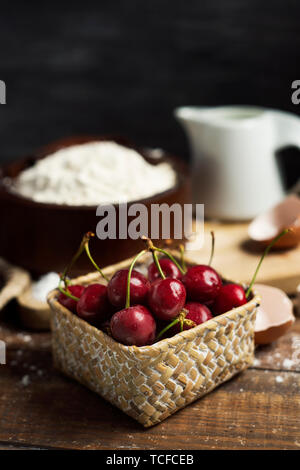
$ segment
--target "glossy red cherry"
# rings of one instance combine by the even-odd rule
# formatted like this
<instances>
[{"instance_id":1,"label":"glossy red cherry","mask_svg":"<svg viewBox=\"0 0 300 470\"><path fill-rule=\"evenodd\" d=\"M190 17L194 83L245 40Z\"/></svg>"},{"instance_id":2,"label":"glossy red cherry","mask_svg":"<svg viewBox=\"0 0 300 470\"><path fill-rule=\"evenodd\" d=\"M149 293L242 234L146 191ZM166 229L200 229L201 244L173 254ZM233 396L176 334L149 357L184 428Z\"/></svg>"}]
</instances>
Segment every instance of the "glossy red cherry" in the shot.
<instances>
[{"instance_id":1,"label":"glossy red cherry","mask_svg":"<svg viewBox=\"0 0 300 470\"><path fill-rule=\"evenodd\" d=\"M77 304L77 315L81 318L94 325L98 325L104 321L110 311L110 307L108 302L107 293L107 289L105 285L99 284L92 284L87 286L81 296Z\"/></svg>"},{"instance_id":2,"label":"glossy red cherry","mask_svg":"<svg viewBox=\"0 0 300 470\"><path fill-rule=\"evenodd\" d=\"M186 288L187 294L188 299L196 302L205 303L210 301L217 297L219 291L221 287L222 283L221 279L217 272L214 269L207 265L195 265L197 266L190 267L186 273L183 278L183 282Z\"/></svg>"},{"instance_id":3,"label":"glossy red cherry","mask_svg":"<svg viewBox=\"0 0 300 470\"><path fill-rule=\"evenodd\" d=\"M214 314L218 315L229 311L234 308L238 307L247 303L247 300L244 289L240 285L236 284L227 284L222 286L214 302L212 307Z\"/></svg>"},{"instance_id":4,"label":"glossy red cherry","mask_svg":"<svg viewBox=\"0 0 300 470\"><path fill-rule=\"evenodd\" d=\"M181 279L182 275L178 268L170 259L166 258L162 258L158 261L164 274L166 278ZM149 265L148 270L148 278L151 283L158 279L161 277L159 272L154 262Z\"/></svg>"},{"instance_id":5,"label":"glossy red cherry","mask_svg":"<svg viewBox=\"0 0 300 470\"><path fill-rule=\"evenodd\" d=\"M192 320L197 325L201 324L214 317L208 307L200 303L196 302L187 302L184 308L188 311L188 312L185 318L188 319ZM185 329L189 329L189 326L188 328L187 324Z\"/></svg>"},{"instance_id":6,"label":"glossy red cherry","mask_svg":"<svg viewBox=\"0 0 300 470\"><path fill-rule=\"evenodd\" d=\"M193 321L197 325L201 324L214 317L208 307L200 303L196 302L189 302L183 307L188 312L185 317L185 319ZM180 323L175 324L172 329L173 335L181 331ZM187 330L193 328L194 326L183 323L183 330Z\"/></svg>"},{"instance_id":7,"label":"glossy red cherry","mask_svg":"<svg viewBox=\"0 0 300 470\"><path fill-rule=\"evenodd\" d=\"M136 305L124 309L114 314L111 319L110 324L111 333L114 339L126 345L131 345L142 346L150 344L154 342L156 331L156 323L150 311L144 305Z\"/></svg>"},{"instance_id":8,"label":"glossy red cherry","mask_svg":"<svg viewBox=\"0 0 300 470\"><path fill-rule=\"evenodd\" d=\"M109 282L107 287L108 297L111 304L115 306L120 308L125 306L126 299L127 283L129 269L123 269L116 272ZM131 275L130 284L130 299L131 305L140 304L144 304L147 296L150 285L150 283L144 275L137 271L133 270Z\"/></svg>"},{"instance_id":9,"label":"glossy red cherry","mask_svg":"<svg viewBox=\"0 0 300 470\"><path fill-rule=\"evenodd\" d=\"M62 293L60 293L58 297L58 299L59 303L74 313L76 313L77 305L78 302ZM78 298L80 298L82 294L85 289L85 287L80 285L72 285L68 287L68 291L74 296Z\"/></svg>"},{"instance_id":10,"label":"glossy red cherry","mask_svg":"<svg viewBox=\"0 0 300 470\"><path fill-rule=\"evenodd\" d=\"M164 279L160 279L154 282L151 286L148 295L148 302L150 309L157 318L168 321L176 317L181 311L184 306L186 298L186 291L182 281L175 279L168 278Z\"/></svg>"}]
</instances>

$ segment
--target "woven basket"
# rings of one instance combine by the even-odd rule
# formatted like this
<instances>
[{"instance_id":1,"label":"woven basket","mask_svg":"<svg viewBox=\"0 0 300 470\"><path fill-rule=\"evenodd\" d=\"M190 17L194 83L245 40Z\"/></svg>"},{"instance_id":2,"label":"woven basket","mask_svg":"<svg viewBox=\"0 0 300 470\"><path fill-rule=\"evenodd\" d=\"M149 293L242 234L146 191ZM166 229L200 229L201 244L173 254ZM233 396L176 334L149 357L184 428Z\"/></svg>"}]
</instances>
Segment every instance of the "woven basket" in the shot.
<instances>
[{"instance_id":1,"label":"woven basket","mask_svg":"<svg viewBox=\"0 0 300 470\"><path fill-rule=\"evenodd\" d=\"M146 427L159 423L180 409L211 391L216 387L251 365L254 357L254 329L256 310L260 299L256 294L247 304L212 319L194 328L158 342L150 346L139 347L122 345L100 330L90 325L63 307L57 300L58 290L49 293L48 301L53 313L51 320L54 362L56 367L70 377L75 379L100 395ZM75 281L86 285L101 280L97 272L79 278ZM109 276L118 269L129 266L130 260L105 268L105 273Z\"/></svg>"}]
</instances>

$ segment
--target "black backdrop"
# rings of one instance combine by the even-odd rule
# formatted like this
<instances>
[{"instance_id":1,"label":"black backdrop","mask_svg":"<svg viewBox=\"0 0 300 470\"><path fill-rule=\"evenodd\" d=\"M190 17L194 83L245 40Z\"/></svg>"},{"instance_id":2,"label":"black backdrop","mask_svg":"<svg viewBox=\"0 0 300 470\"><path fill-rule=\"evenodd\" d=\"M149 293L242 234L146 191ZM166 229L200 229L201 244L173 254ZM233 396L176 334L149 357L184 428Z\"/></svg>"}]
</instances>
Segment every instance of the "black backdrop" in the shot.
<instances>
[{"instance_id":1,"label":"black backdrop","mask_svg":"<svg viewBox=\"0 0 300 470\"><path fill-rule=\"evenodd\" d=\"M54 139L76 133L115 133L123 135L140 144L163 147L184 156L188 154L187 144L183 132L173 117L173 109L180 105L252 104L284 109L300 114L300 108L291 103L291 82L300 78L300 2L288 0L263 1L259 0L153 0L148 2L139 0L107 1L91 2L87 0L81 3L69 2L1 2L0 25L0 78L7 83L7 105L0 105L0 161L12 159Z\"/></svg>"}]
</instances>

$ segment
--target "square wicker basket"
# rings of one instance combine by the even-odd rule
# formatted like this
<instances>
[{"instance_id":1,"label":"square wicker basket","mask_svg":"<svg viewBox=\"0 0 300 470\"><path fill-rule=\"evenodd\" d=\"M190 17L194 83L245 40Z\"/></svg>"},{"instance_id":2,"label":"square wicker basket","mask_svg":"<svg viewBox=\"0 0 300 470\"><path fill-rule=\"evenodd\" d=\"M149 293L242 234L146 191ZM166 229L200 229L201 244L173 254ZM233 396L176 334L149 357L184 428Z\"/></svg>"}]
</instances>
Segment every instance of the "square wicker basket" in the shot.
<instances>
[{"instance_id":1,"label":"square wicker basket","mask_svg":"<svg viewBox=\"0 0 300 470\"><path fill-rule=\"evenodd\" d=\"M150 346L139 347L122 345L100 330L92 326L69 311L57 301L58 290L49 293L48 301L52 311L51 325L52 331L54 365L68 376L75 379L100 395L146 427L159 423L180 409L208 393L218 386L249 366L254 361L254 326L259 297L255 294L247 304L216 317L194 328L158 342ZM86 285L100 280L99 273L92 273L74 280ZM130 265L130 260L106 268L104 272L109 276L117 270Z\"/></svg>"}]
</instances>

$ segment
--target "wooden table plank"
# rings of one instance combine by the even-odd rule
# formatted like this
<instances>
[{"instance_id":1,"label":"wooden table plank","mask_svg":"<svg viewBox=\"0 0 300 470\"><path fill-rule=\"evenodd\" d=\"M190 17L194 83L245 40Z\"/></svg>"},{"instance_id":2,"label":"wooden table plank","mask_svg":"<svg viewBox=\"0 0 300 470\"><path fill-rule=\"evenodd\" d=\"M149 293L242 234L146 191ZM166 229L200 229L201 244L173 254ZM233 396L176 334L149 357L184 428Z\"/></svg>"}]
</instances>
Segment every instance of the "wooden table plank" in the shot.
<instances>
[{"instance_id":1,"label":"wooden table plank","mask_svg":"<svg viewBox=\"0 0 300 470\"><path fill-rule=\"evenodd\" d=\"M0 417L0 441L43 447L98 449L157 449L170 448L174 449L243 448L281 448L290 449L300 447L299 434L300 392L300 373L271 371L255 370L248 370L196 403L184 409L158 426L144 431L138 423L127 417L123 413L83 387L52 370L50 355L45 353L36 358L36 352L26 351L22 357L26 365L20 364L9 368L1 376ZM40 376L34 371L29 372L30 366L37 363L37 371L42 370L44 375ZM16 353L10 352L8 361L17 360ZM24 373L30 377L29 383L23 386ZM282 383L277 383L277 377L281 377Z\"/></svg>"},{"instance_id":2,"label":"wooden table plank","mask_svg":"<svg viewBox=\"0 0 300 470\"><path fill-rule=\"evenodd\" d=\"M18 445L16 442L15 444L3 443L0 442L0 451L3 450L49 450L48 448L38 447L34 447L30 445L26 446Z\"/></svg>"},{"instance_id":3,"label":"wooden table plank","mask_svg":"<svg viewBox=\"0 0 300 470\"><path fill-rule=\"evenodd\" d=\"M275 342L270 345L260 346L256 350L254 365L255 368L275 370L295 371L300 372L300 319L298 319L292 329L289 331Z\"/></svg>"},{"instance_id":4,"label":"wooden table plank","mask_svg":"<svg viewBox=\"0 0 300 470\"><path fill-rule=\"evenodd\" d=\"M299 357L292 366L286 367L283 360L275 362L277 352L292 357L296 340L299 336L300 322L298 319L291 332L273 345L257 350L256 356L260 363L236 377L210 394L179 412L159 425L145 430L136 422L86 388L63 376L53 369L50 348L50 337L49 333L38 334L24 333L16 329L2 325L0 337L9 339L8 364L0 367L0 446L73 449L258 449L300 449L300 386Z\"/></svg>"}]
</instances>

